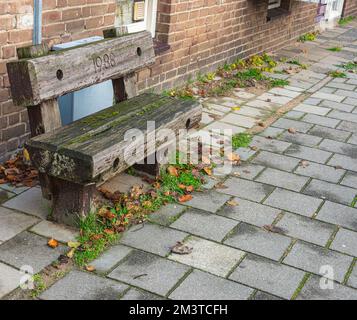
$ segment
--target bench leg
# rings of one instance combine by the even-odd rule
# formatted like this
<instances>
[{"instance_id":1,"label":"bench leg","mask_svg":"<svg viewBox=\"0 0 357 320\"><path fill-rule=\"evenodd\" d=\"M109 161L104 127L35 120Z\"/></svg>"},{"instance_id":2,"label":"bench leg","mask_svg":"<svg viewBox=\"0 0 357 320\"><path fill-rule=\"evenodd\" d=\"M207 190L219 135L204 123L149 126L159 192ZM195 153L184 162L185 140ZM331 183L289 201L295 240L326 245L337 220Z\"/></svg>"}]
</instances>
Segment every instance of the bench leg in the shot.
<instances>
[{"instance_id":1,"label":"bench leg","mask_svg":"<svg viewBox=\"0 0 357 320\"><path fill-rule=\"evenodd\" d=\"M51 177L50 182L52 201L52 220L56 222L72 226L78 226L78 220L87 216L94 208L94 199L96 192L96 184L92 183L84 185L66 181L61 179Z\"/></svg>"},{"instance_id":2,"label":"bench leg","mask_svg":"<svg viewBox=\"0 0 357 320\"><path fill-rule=\"evenodd\" d=\"M135 164L133 165L134 169L140 172L145 173L151 175L149 176L158 177L160 174L160 165L157 161L156 154L155 152L155 155L150 156L144 159L144 163L142 164ZM154 158L155 160L153 164L151 160L149 164L148 163L148 158L152 158L151 157L156 157Z\"/></svg>"}]
</instances>

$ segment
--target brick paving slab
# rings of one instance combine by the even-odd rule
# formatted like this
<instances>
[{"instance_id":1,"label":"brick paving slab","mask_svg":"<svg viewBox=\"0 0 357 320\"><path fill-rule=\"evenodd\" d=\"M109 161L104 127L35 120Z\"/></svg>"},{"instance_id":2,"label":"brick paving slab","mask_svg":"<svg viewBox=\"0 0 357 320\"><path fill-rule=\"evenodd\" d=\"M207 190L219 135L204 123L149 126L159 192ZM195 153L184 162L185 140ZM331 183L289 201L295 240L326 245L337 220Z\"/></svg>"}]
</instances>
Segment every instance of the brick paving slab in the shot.
<instances>
[{"instance_id":1,"label":"brick paving slab","mask_svg":"<svg viewBox=\"0 0 357 320\"><path fill-rule=\"evenodd\" d=\"M0 241L4 242L10 239L33 225L40 220L36 219L38 218L33 217L4 208L0 206Z\"/></svg>"},{"instance_id":2,"label":"brick paving slab","mask_svg":"<svg viewBox=\"0 0 357 320\"><path fill-rule=\"evenodd\" d=\"M235 125L240 127L247 128L251 128L256 124L256 120L253 119L249 117L245 116L238 115L238 114L231 113L221 119L219 120L222 122Z\"/></svg>"},{"instance_id":3,"label":"brick paving slab","mask_svg":"<svg viewBox=\"0 0 357 320\"><path fill-rule=\"evenodd\" d=\"M326 127L322 126L316 125L309 132L309 134L323 138L327 138L338 141L342 141L343 142L347 140L351 133L347 131L339 130Z\"/></svg>"},{"instance_id":4,"label":"brick paving slab","mask_svg":"<svg viewBox=\"0 0 357 320\"><path fill-rule=\"evenodd\" d=\"M249 298L253 292L253 289L226 279L221 278L198 270L194 270L180 285L180 286L173 291L169 298L175 300L244 300Z\"/></svg>"},{"instance_id":5,"label":"brick paving slab","mask_svg":"<svg viewBox=\"0 0 357 320\"><path fill-rule=\"evenodd\" d=\"M346 103L347 98L344 103L340 103L327 100L322 100L319 106L323 107L327 107L332 109L339 110L345 112L351 112L354 108L355 107L351 105Z\"/></svg>"},{"instance_id":6,"label":"brick paving slab","mask_svg":"<svg viewBox=\"0 0 357 320\"><path fill-rule=\"evenodd\" d=\"M245 223L241 223L229 236L224 242L225 244L253 253L278 261L282 256L285 251L291 243L291 239L285 236L275 233L269 232L265 230Z\"/></svg>"},{"instance_id":7,"label":"brick paving slab","mask_svg":"<svg viewBox=\"0 0 357 320\"><path fill-rule=\"evenodd\" d=\"M218 189L217 191L234 196L241 197L246 199L255 201L259 202L261 201L274 190L274 187L259 183L247 180L236 178L229 178L224 184L226 188L222 189Z\"/></svg>"},{"instance_id":8,"label":"brick paving slab","mask_svg":"<svg viewBox=\"0 0 357 320\"><path fill-rule=\"evenodd\" d=\"M308 98L304 100L304 104L312 105L316 106L320 104L322 101L321 99L315 98Z\"/></svg>"},{"instance_id":9,"label":"brick paving slab","mask_svg":"<svg viewBox=\"0 0 357 320\"><path fill-rule=\"evenodd\" d=\"M152 222L165 226L169 225L177 219L187 208L187 207L177 204L169 204L164 206L157 211L153 213L148 216L149 221ZM212 187L218 182L214 180L213 180L212 181Z\"/></svg>"},{"instance_id":10,"label":"brick paving slab","mask_svg":"<svg viewBox=\"0 0 357 320\"><path fill-rule=\"evenodd\" d=\"M240 250L219 244L193 236L192 236L185 241L185 244L192 249L192 253L185 255L181 255L173 253L170 254L169 259L178 262L197 268L222 277L226 277L229 273L245 255L245 252Z\"/></svg>"},{"instance_id":11,"label":"brick paving slab","mask_svg":"<svg viewBox=\"0 0 357 320\"><path fill-rule=\"evenodd\" d=\"M339 95L335 94L331 94L322 92L316 92L310 97L315 98L326 100L328 100L336 102L342 102L342 101L344 98L344 96Z\"/></svg>"},{"instance_id":12,"label":"brick paving slab","mask_svg":"<svg viewBox=\"0 0 357 320\"><path fill-rule=\"evenodd\" d=\"M334 140L326 139L324 139L319 146L320 149L341 154L346 155L357 160L357 146L352 145L348 143L339 142Z\"/></svg>"},{"instance_id":13,"label":"brick paving slab","mask_svg":"<svg viewBox=\"0 0 357 320\"><path fill-rule=\"evenodd\" d=\"M263 171L255 181L264 183L294 191L300 191L308 181L308 178L294 174L271 168L267 168L267 169Z\"/></svg>"},{"instance_id":14,"label":"brick paving slab","mask_svg":"<svg viewBox=\"0 0 357 320\"><path fill-rule=\"evenodd\" d=\"M285 118L295 120L300 120L305 114L304 112L296 111L292 110L288 112L282 117Z\"/></svg>"},{"instance_id":15,"label":"brick paving slab","mask_svg":"<svg viewBox=\"0 0 357 320\"><path fill-rule=\"evenodd\" d=\"M331 109L325 107L315 106L304 104L302 103L295 107L293 110L297 111L319 115L324 115L328 114L331 110Z\"/></svg>"},{"instance_id":16,"label":"brick paving slab","mask_svg":"<svg viewBox=\"0 0 357 320\"><path fill-rule=\"evenodd\" d=\"M252 163L258 164L269 167L281 170L289 171L293 171L294 167L295 169L301 160L295 158L282 155L264 151L262 151L253 159Z\"/></svg>"},{"instance_id":17,"label":"brick paving slab","mask_svg":"<svg viewBox=\"0 0 357 320\"><path fill-rule=\"evenodd\" d=\"M266 101L281 105L283 105L288 103L294 98L284 96L280 96L272 94L268 92L257 97L257 99L264 101Z\"/></svg>"},{"instance_id":18,"label":"brick paving slab","mask_svg":"<svg viewBox=\"0 0 357 320\"><path fill-rule=\"evenodd\" d=\"M306 194L339 203L343 204L350 205L356 195L356 189L351 188L315 179L313 179L307 186L304 190L303 194Z\"/></svg>"},{"instance_id":19,"label":"brick paving slab","mask_svg":"<svg viewBox=\"0 0 357 320\"><path fill-rule=\"evenodd\" d=\"M283 300L280 298L267 293L261 291L257 291L253 298L251 299L254 300Z\"/></svg>"},{"instance_id":20,"label":"brick paving slab","mask_svg":"<svg viewBox=\"0 0 357 320\"><path fill-rule=\"evenodd\" d=\"M327 244L328 241L333 233L337 229L335 226L325 223L309 218L290 213L285 213L282 219L278 221L276 225L284 230L284 234L296 238L309 242L323 246Z\"/></svg>"},{"instance_id":21,"label":"brick paving slab","mask_svg":"<svg viewBox=\"0 0 357 320\"><path fill-rule=\"evenodd\" d=\"M357 145L357 134L353 134L348 141L348 143Z\"/></svg>"},{"instance_id":22,"label":"brick paving slab","mask_svg":"<svg viewBox=\"0 0 357 320\"><path fill-rule=\"evenodd\" d=\"M249 145L252 147L256 147L263 150L278 153L283 152L292 144L287 142L276 140L265 138L266 137L255 136L252 140L251 144Z\"/></svg>"},{"instance_id":23,"label":"brick paving slab","mask_svg":"<svg viewBox=\"0 0 357 320\"><path fill-rule=\"evenodd\" d=\"M194 210L188 210L177 220L171 225L171 227L188 233L200 236L204 238L209 239L220 242L224 238L226 234L234 228L237 224L237 222L226 218L208 213L204 211Z\"/></svg>"},{"instance_id":24,"label":"brick paving slab","mask_svg":"<svg viewBox=\"0 0 357 320\"><path fill-rule=\"evenodd\" d=\"M150 300L148 301L157 300L161 300L165 299L161 297L146 291L140 290L133 288L129 289L120 300Z\"/></svg>"},{"instance_id":25,"label":"brick paving slab","mask_svg":"<svg viewBox=\"0 0 357 320\"><path fill-rule=\"evenodd\" d=\"M357 99L355 98L354 98L349 97L345 99L344 102L344 103L349 104L355 107L357 104ZM345 110L340 110L343 111Z\"/></svg>"},{"instance_id":26,"label":"brick paving slab","mask_svg":"<svg viewBox=\"0 0 357 320\"><path fill-rule=\"evenodd\" d=\"M91 265L95 267L96 272L102 274L109 272L112 269L134 249L121 245L116 245L112 247L111 247L106 251L98 258L91 262Z\"/></svg>"},{"instance_id":27,"label":"brick paving slab","mask_svg":"<svg viewBox=\"0 0 357 320\"><path fill-rule=\"evenodd\" d=\"M325 117L313 114L307 114L301 119L306 123L320 125L327 127L334 128L340 123L340 120L327 117Z\"/></svg>"},{"instance_id":28,"label":"brick paving slab","mask_svg":"<svg viewBox=\"0 0 357 320\"><path fill-rule=\"evenodd\" d=\"M233 174L236 174L245 179L252 180L261 172L262 172L265 167L259 165L247 163L241 163L243 164L236 168L234 168Z\"/></svg>"},{"instance_id":29,"label":"brick paving slab","mask_svg":"<svg viewBox=\"0 0 357 320\"><path fill-rule=\"evenodd\" d=\"M285 152L284 154L302 159L311 161L324 164L331 157L332 153L325 151L300 145L296 144L292 144Z\"/></svg>"},{"instance_id":30,"label":"brick paving slab","mask_svg":"<svg viewBox=\"0 0 357 320\"><path fill-rule=\"evenodd\" d=\"M326 201L320 210L316 218L322 221L325 221L337 225L342 226L349 229L357 231L357 219L356 221L357 214L357 209L347 206L332 202Z\"/></svg>"},{"instance_id":31,"label":"brick paving slab","mask_svg":"<svg viewBox=\"0 0 357 320\"><path fill-rule=\"evenodd\" d=\"M357 257L357 232L355 232L341 228L337 233L330 247L332 249Z\"/></svg>"},{"instance_id":32,"label":"brick paving slab","mask_svg":"<svg viewBox=\"0 0 357 320\"><path fill-rule=\"evenodd\" d=\"M306 133L312 128L313 124L308 123L294 120L282 118L281 118L274 122L272 126L274 127L286 129L294 128L295 129L299 132L304 133Z\"/></svg>"},{"instance_id":33,"label":"brick paving slab","mask_svg":"<svg viewBox=\"0 0 357 320\"><path fill-rule=\"evenodd\" d=\"M347 172L343 179L342 178L341 184L347 186L354 188L357 188L357 173L351 172Z\"/></svg>"},{"instance_id":34,"label":"brick paving slab","mask_svg":"<svg viewBox=\"0 0 357 320\"><path fill-rule=\"evenodd\" d=\"M334 110L329 113L329 117L341 120L351 121L349 122L357 123L357 114L352 114L347 112L337 111L339 110ZM357 95L357 92L356 93Z\"/></svg>"},{"instance_id":35,"label":"brick paving slab","mask_svg":"<svg viewBox=\"0 0 357 320\"><path fill-rule=\"evenodd\" d=\"M320 286L321 277L315 276L311 276L308 280L302 289L297 298L297 300L357 300L357 291L351 288L341 285L337 283L333 283L333 289L322 289ZM326 281L322 278L323 285Z\"/></svg>"},{"instance_id":36,"label":"brick paving slab","mask_svg":"<svg viewBox=\"0 0 357 320\"><path fill-rule=\"evenodd\" d=\"M246 161L248 160L258 152L250 148L246 147L242 147L235 150L234 153L238 154L240 157L241 161Z\"/></svg>"},{"instance_id":37,"label":"brick paving slab","mask_svg":"<svg viewBox=\"0 0 357 320\"><path fill-rule=\"evenodd\" d=\"M298 287L303 278L305 273L302 271L264 258L248 255L239 265L229 278L238 282L261 290L285 299L290 299Z\"/></svg>"},{"instance_id":38,"label":"brick paving slab","mask_svg":"<svg viewBox=\"0 0 357 320\"><path fill-rule=\"evenodd\" d=\"M166 256L170 252L170 248L175 245L178 241L182 241L188 234L180 231L148 223L138 225L133 227L125 233L120 241L123 244L139 249L163 256Z\"/></svg>"},{"instance_id":39,"label":"brick paving slab","mask_svg":"<svg viewBox=\"0 0 357 320\"><path fill-rule=\"evenodd\" d=\"M284 131L284 129L271 127L268 127L268 128L261 132L259 135L266 137L274 138L278 138Z\"/></svg>"},{"instance_id":40,"label":"brick paving slab","mask_svg":"<svg viewBox=\"0 0 357 320\"><path fill-rule=\"evenodd\" d=\"M322 139L323 138L312 135L300 133L297 132L293 134L288 132L285 132L279 136L279 139L293 143L298 144L299 144L311 147L317 146L322 140Z\"/></svg>"},{"instance_id":41,"label":"brick paving slab","mask_svg":"<svg viewBox=\"0 0 357 320\"><path fill-rule=\"evenodd\" d=\"M298 241L293 247L283 262L289 265L321 276L325 274L323 267L327 265L333 267L333 275L326 274L326 277L330 277L332 281L335 280L342 283L347 272L353 260L353 258L349 256L318 246Z\"/></svg>"},{"instance_id":42,"label":"brick paving slab","mask_svg":"<svg viewBox=\"0 0 357 320\"><path fill-rule=\"evenodd\" d=\"M258 203L243 199L239 198L234 198L234 200L237 204L236 206L226 205L220 210L217 214L233 219L255 225L259 227L263 227L264 225L268 225L272 223L281 211L281 210L269 207Z\"/></svg>"},{"instance_id":43,"label":"brick paving slab","mask_svg":"<svg viewBox=\"0 0 357 320\"><path fill-rule=\"evenodd\" d=\"M348 279L347 284L348 285L352 287L357 289L357 270L356 263Z\"/></svg>"},{"instance_id":44,"label":"brick paving slab","mask_svg":"<svg viewBox=\"0 0 357 320\"><path fill-rule=\"evenodd\" d=\"M177 263L151 254L140 251L133 251L107 276L110 278L124 282L160 295L165 296L188 271L189 267Z\"/></svg>"},{"instance_id":45,"label":"brick paving slab","mask_svg":"<svg viewBox=\"0 0 357 320\"><path fill-rule=\"evenodd\" d=\"M330 160L328 161L328 165L342 167L342 168L357 172L357 163L356 159L352 158L348 156L338 154L334 154Z\"/></svg>"},{"instance_id":46,"label":"brick paving slab","mask_svg":"<svg viewBox=\"0 0 357 320\"><path fill-rule=\"evenodd\" d=\"M187 202L185 202L185 205L189 206L214 213L215 212L226 203L226 202L230 197L221 193L214 191L209 191L204 193L202 192L198 192L193 194L193 199Z\"/></svg>"},{"instance_id":47,"label":"brick paving slab","mask_svg":"<svg viewBox=\"0 0 357 320\"><path fill-rule=\"evenodd\" d=\"M39 236L25 231L12 238L12 239L0 245L0 260L19 269L24 266L27 265L33 268L35 274L50 264L66 251L66 247L60 246L55 249L50 248L47 244L48 239Z\"/></svg>"},{"instance_id":48,"label":"brick paving slab","mask_svg":"<svg viewBox=\"0 0 357 320\"><path fill-rule=\"evenodd\" d=\"M7 265L0 262L0 273L1 277L0 286L0 299L7 295L17 288L20 285L20 281L23 276L23 274L19 271Z\"/></svg>"},{"instance_id":49,"label":"brick paving slab","mask_svg":"<svg viewBox=\"0 0 357 320\"><path fill-rule=\"evenodd\" d=\"M284 210L290 211L291 212L300 214L304 216L311 217L318 209L321 204L322 204L323 200L319 199L309 196L278 188L264 201L264 204Z\"/></svg>"},{"instance_id":50,"label":"brick paving slab","mask_svg":"<svg viewBox=\"0 0 357 320\"><path fill-rule=\"evenodd\" d=\"M72 271L61 279L47 290L40 295L40 299L47 300L118 300L124 291L128 289L128 286L119 282L103 278L89 273L77 271ZM80 284L80 287L77 285Z\"/></svg>"},{"instance_id":51,"label":"brick paving slab","mask_svg":"<svg viewBox=\"0 0 357 320\"><path fill-rule=\"evenodd\" d=\"M343 121L338 125L337 129L339 129L351 132L357 133L357 123L352 122L348 121Z\"/></svg>"},{"instance_id":52,"label":"brick paving slab","mask_svg":"<svg viewBox=\"0 0 357 320\"><path fill-rule=\"evenodd\" d=\"M30 231L47 238L53 238L61 242L66 243L70 241L75 241L77 237L79 234L78 230L75 229L67 226L55 223L48 221L41 221L41 222L37 224L30 229Z\"/></svg>"},{"instance_id":53,"label":"brick paving slab","mask_svg":"<svg viewBox=\"0 0 357 320\"><path fill-rule=\"evenodd\" d=\"M306 166L298 166L297 168L294 172L300 175L306 176L314 178L321 180L337 183L341 180L342 176L346 173L346 170L341 169L337 168L337 169L331 166L324 165L312 162L308 162Z\"/></svg>"}]
</instances>

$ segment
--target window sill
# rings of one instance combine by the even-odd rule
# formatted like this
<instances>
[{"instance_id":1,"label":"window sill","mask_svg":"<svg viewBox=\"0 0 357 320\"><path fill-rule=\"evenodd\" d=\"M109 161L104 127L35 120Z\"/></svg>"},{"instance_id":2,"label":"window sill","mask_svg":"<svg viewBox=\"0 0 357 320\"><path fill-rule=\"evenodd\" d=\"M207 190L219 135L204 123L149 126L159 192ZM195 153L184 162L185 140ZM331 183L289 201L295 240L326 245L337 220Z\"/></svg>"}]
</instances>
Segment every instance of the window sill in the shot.
<instances>
[{"instance_id":1,"label":"window sill","mask_svg":"<svg viewBox=\"0 0 357 320\"><path fill-rule=\"evenodd\" d=\"M156 56L161 54L169 50L170 49L170 45L168 45L168 44L155 39L154 40L154 48L155 54Z\"/></svg>"},{"instance_id":2,"label":"window sill","mask_svg":"<svg viewBox=\"0 0 357 320\"><path fill-rule=\"evenodd\" d=\"M267 22L269 22L275 20L279 18L286 17L290 15L290 11L287 10L282 8L275 8L273 9L269 9L268 11L267 18Z\"/></svg>"}]
</instances>

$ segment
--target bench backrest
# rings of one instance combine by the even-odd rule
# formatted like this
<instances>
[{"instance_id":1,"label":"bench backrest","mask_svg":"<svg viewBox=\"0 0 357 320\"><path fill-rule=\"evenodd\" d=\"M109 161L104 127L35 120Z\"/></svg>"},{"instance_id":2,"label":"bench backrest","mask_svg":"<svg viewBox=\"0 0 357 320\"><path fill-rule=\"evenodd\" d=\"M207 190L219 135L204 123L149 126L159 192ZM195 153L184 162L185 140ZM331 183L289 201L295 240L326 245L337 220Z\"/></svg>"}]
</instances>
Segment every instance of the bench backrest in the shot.
<instances>
[{"instance_id":1,"label":"bench backrest","mask_svg":"<svg viewBox=\"0 0 357 320\"><path fill-rule=\"evenodd\" d=\"M11 86L12 97L14 104L21 106L35 106L68 93L108 80L121 78L128 74L154 63L155 57L152 38L149 32L144 31L138 33L125 35L117 37L105 39L98 42L57 52L45 53L41 56L33 58L25 58L14 61L7 64L9 79ZM19 54L20 59L25 54Z\"/></svg>"}]
</instances>

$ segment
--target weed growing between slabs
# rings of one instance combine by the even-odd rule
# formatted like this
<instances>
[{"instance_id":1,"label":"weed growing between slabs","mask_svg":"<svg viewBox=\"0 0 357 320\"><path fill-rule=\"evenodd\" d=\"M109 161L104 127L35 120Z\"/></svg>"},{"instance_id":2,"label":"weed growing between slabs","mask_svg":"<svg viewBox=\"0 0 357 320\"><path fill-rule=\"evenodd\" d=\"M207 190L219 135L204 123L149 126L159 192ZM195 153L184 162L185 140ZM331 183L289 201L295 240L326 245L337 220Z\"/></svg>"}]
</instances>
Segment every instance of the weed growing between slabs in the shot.
<instances>
[{"instance_id":1,"label":"weed growing between slabs","mask_svg":"<svg viewBox=\"0 0 357 320\"><path fill-rule=\"evenodd\" d=\"M252 136L250 134L244 133L239 133L232 136L232 145L233 149L237 149L241 147L248 147L250 144L252 140Z\"/></svg>"},{"instance_id":2,"label":"weed growing between slabs","mask_svg":"<svg viewBox=\"0 0 357 320\"><path fill-rule=\"evenodd\" d=\"M318 34L317 30L316 32L311 32L301 35L298 39L299 42L314 41L315 41Z\"/></svg>"},{"instance_id":3,"label":"weed growing between slabs","mask_svg":"<svg viewBox=\"0 0 357 320\"><path fill-rule=\"evenodd\" d=\"M346 73L345 73L341 71L335 70L337 71L332 71L328 73L328 75L334 78L345 78L347 77Z\"/></svg>"},{"instance_id":4,"label":"weed growing between slabs","mask_svg":"<svg viewBox=\"0 0 357 320\"><path fill-rule=\"evenodd\" d=\"M332 52L338 52L342 51L342 48L340 47L333 47L326 49Z\"/></svg>"},{"instance_id":5,"label":"weed growing between slabs","mask_svg":"<svg viewBox=\"0 0 357 320\"><path fill-rule=\"evenodd\" d=\"M348 24L353 21L356 17L354 16L347 16L349 17L342 18L340 19L338 23L339 23L340 26L343 26Z\"/></svg>"}]
</instances>

